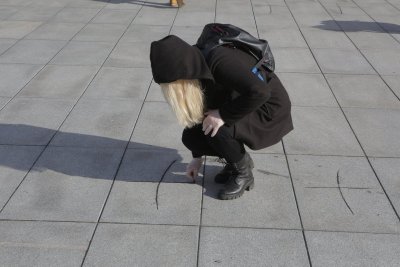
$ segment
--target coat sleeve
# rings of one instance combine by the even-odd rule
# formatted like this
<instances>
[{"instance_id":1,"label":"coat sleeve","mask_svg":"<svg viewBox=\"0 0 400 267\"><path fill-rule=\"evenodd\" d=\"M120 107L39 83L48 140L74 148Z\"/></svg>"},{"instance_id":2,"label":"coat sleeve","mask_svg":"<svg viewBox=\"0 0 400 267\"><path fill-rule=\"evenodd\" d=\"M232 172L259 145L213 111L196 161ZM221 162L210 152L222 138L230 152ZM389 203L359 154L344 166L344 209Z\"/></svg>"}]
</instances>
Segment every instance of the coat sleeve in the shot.
<instances>
[{"instance_id":1,"label":"coat sleeve","mask_svg":"<svg viewBox=\"0 0 400 267\"><path fill-rule=\"evenodd\" d=\"M251 70L255 63L252 62L256 61L249 55L244 52L234 49L226 48L216 49L213 61L212 71L216 82L221 84L226 89L237 92L238 96L229 102L222 104L219 109L220 114L225 123L229 125L232 125L239 120L248 114L256 110L270 98L271 94L271 90L265 81L260 80Z\"/></svg>"}]
</instances>

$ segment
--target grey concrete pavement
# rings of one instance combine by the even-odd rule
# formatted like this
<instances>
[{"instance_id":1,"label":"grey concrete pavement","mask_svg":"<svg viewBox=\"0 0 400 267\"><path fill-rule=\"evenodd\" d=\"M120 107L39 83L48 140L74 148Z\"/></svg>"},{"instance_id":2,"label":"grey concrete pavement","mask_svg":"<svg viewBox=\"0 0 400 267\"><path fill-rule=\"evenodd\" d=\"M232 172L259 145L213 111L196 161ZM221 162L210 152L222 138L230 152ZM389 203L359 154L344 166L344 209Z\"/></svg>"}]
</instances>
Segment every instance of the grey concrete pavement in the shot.
<instances>
[{"instance_id":1,"label":"grey concrete pavement","mask_svg":"<svg viewBox=\"0 0 400 267\"><path fill-rule=\"evenodd\" d=\"M186 5L181 9L169 8L165 0L0 0L0 266L363 266L400 266L400 0L185 0ZM149 60L150 42L174 33L191 44L195 42L205 24L211 22L232 23L270 42L277 66L276 71L290 95L295 129L278 144L266 149L251 152L255 162L255 188L236 200L222 201L215 198L220 185L213 183L213 177L222 167L213 157L207 157L199 179L194 184L183 175L191 156L180 141L182 131L152 77Z\"/></svg>"}]
</instances>

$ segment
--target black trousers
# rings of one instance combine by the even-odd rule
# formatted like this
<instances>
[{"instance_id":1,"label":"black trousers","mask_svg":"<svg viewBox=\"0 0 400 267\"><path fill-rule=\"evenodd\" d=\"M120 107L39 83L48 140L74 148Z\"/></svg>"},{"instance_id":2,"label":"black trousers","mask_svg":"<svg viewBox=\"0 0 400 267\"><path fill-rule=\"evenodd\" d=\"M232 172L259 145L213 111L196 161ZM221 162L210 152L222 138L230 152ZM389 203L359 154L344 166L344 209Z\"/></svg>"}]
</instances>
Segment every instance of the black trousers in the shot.
<instances>
[{"instance_id":1,"label":"black trousers","mask_svg":"<svg viewBox=\"0 0 400 267\"><path fill-rule=\"evenodd\" d=\"M242 142L234 138L234 126L228 127L224 125L220 127L217 133L214 137L211 137L211 131L208 135L204 135L201 123L191 128L187 128L183 131L182 136L182 141L185 146L192 152L193 157L200 157L204 155L212 156L216 156L224 159L230 163L235 163L240 161L243 157L245 153L245 148Z\"/></svg>"}]
</instances>

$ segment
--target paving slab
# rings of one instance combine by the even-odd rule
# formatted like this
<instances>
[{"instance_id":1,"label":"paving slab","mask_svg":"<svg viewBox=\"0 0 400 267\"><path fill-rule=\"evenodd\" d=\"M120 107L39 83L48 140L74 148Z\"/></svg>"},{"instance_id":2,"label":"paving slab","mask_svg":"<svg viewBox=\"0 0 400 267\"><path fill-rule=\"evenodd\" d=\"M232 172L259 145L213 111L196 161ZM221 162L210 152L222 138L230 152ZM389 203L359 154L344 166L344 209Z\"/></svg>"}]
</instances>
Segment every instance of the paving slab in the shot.
<instances>
[{"instance_id":1,"label":"paving slab","mask_svg":"<svg viewBox=\"0 0 400 267\"><path fill-rule=\"evenodd\" d=\"M284 154L283 145L282 147L282 142L277 143L269 147L258 150L252 150L248 148L248 150L251 150L251 153L260 154Z\"/></svg>"},{"instance_id":2,"label":"paving slab","mask_svg":"<svg viewBox=\"0 0 400 267\"><path fill-rule=\"evenodd\" d=\"M74 101L68 100L62 100L33 98L20 98L14 99L0 112L0 124L2 125L2 129L0 132L0 144L21 145L46 145L74 105ZM53 116L48 116L50 114Z\"/></svg>"},{"instance_id":3,"label":"paving slab","mask_svg":"<svg viewBox=\"0 0 400 267\"><path fill-rule=\"evenodd\" d=\"M32 97L56 98L71 99L78 99L89 84L98 70L98 67L94 66L62 66L48 65L41 70L21 91L17 96Z\"/></svg>"},{"instance_id":4,"label":"paving slab","mask_svg":"<svg viewBox=\"0 0 400 267\"><path fill-rule=\"evenodd\" d=\"M43 24L34 31L25 37L25 39L31 39L52 40L69 40L83 28L85 24L81 23L75 23L52 22Z\"/></svg>"},{"instance_id":5,"label":"paving slab","mask_svg":"<svg viewBox=\"0 0 400 267\"><path fill-rule=\"evenodd\" d=\"M84 0L70 0L66 6L68 7L81 8L95 8L100 9L106 7L108 0L106 1L102 1Z\"/></svg>"},{"instance_id":6,"label":"paving slab","mask_svg":"<svg viewBox=\"0 0 400 267\"><path fill-rule=\"evenodd\" d=\"M112 180L115 174L122 155L123 149L85 148L48 147L39 159L24 181L21 185L19 190L15 193L0 215L0 219L37 220L80 221L85 221L96 222L111 187Z\"/></svg>"},{"instance_id":7,"label":"paving slab","mask_svg":"<svg viewBox=\"0 0 400 267\"><path fill-rule=\"evenodd\" d=\"M190 44L195 44L197 41L202 32L203 28L204 27L196 26L174 26L171 30L171 34L178 36L185 41Z\"/></svg>"},{"instance_id":8,"label":"paving slab","mask_svg":"<svg viewBox=\"0 0 400 267\"><path fill-rule=\"evenodd\" d=\"M156 9L151 7L147 7L145 6L140 10L135 18L134 23L134 24L141 25L163 25L168 26L172 25L177 13L177 9L170 9L164 8Z\"/></svg>"},{"instance_id":9,"label":"paving slab","mask_svg":"<svg viewBox=\"0 0 400 267\"><path fill-rule=\"evenodd\" d=\"M29 5L34 6L40 6L55 7L59 7L61 8L66 6L69 1L67 0L35 0L34 2Z\"/></svg>"},{"instance_id":10,"label":"paving slab","mask_svg":"<svg viewBox=\"0 0 400 267\"><path fill-rule=\"evenodd\" d=\"M399 75L400 73L400 54L398 50L362 50L362 52L366 57L371 64L372 64L379 74L384 75Z\"/></svg>"},{"instance_id":11,"label":"paving slab","mask_svg":"<svg viewBox=\"0 0 400 267\"><path fill-rule=\"evenodd\" d=\"M320 0L321 5L322 5L333 18L338 19L345 17L356 16L363 16L368 17L364 11L360 9L354 1L341 0L337 1L324 0ZM368 1L370 0L365 0Z\"/></svg>"},{"instance_id":12,"label":"paving slab","mask_svg":"<svg viewBox=\"0 0 400 267\"><path fill-rule=\"evenodd\" d=\"M93 19L99 12L99 9L95 8L73 7L69 8L64 8L59 12L52 18L51 17L51 21L58 22L62 22L81 23L87 23Z\"/></svg>"},{"instance_id":13,"label":"paving slab","mask_svg":"<svg viewBox=\"0 0 400 267\"><path fill-rule=\"evenodd\" d=\"M142 9L142 6L146 3L140 2L129 1L113 0L109 0L111 1L105 0L96 1L99 3L103 2L103 6L105 3L105 9L113 9L126 10L130 10L134 11ZM91 0L86 0L89 1L93 1Z\"/></svg>"},{"instance_id":14,"label":"paving slab","mask_svg":"<svg viewBox=\"0 0 400 267\"><path fill-rule=\"evenodd\" d=\"M259 37L268 41L268 42L272 48L277 47L292 47L307 48L307 44L301 34L297 29L291 28L288 28L284 29L261 29L259 32Z\"/></svg>"},{"instance_id":15,"label":"paving slab","mask_svg":"<svg viewBox=\"0 0 400 267\"><path fill-rule=\"evenodd\" d=\"M183 128L178 123L175 115L169 105L164 102L145 102L135 129L132 136L131 141L130 148L142 148L148 145L153 145L157 147L187 151L187 148L182 143L181 139ZM149 133L153 133L150 136Z\"/></svg>"},{"instance_id":16,"label":"paving slab","mask_svg":"<svg viewBox=\"0 0 400 267\"><path fill-rule=\"evenodd\" d=\"M170 8L165 0L139 1L101 0L0 0L0 163L0 206L7 204L0 217L0 265L21 266L80 266L94 229L95 224L47 223L42 220L100 222L84 264L88 266L244 266L276 265L295 266L395 266L399 260L398 246L400 201L398 183L400 87L398 51L400 46L400 0L251 0L186 0L183 8ZM274 146L250 152L255 159L256 188L235 201L219 201L216 196L221 185L214 184L213 177L223 167L210 157L195 184L185 178L185 169L192 156L181 141L182 130L158 86L152 79L149 57L151 42L172 33L192 44L196 42L204 24L216 21L236 25L269 41L276 60L277 72L291 98L295 129ZM42 149L46 149L31 171L27 173ZM63 45L53 53L51 42L58 42ZM312 257L308 262L305 240ZM76 230L77 225L89 227ZM304 225L306 237L301 232ZM52 139L50 146L43 147Z\"/></svg>"},{"instance_id":17,"label":"paving slab","mask_svg":"<svg viewBox=\"0 0 400 267\"><path fill-rule=\"evenodd\" d=\"M393 37L399 42L400 42L400 33L395 33L397 34L392 34Z\"/></svg>"},{"instance_id":18,"label":"paving slab","mask_svg":"<svg viewBox=\"0 0 400 267\"><path fill-rule=\"evenodd\" d=\"M374 17L374 19L378 22L379 26L383 29L383 32L386 32L390 34L394 37L400 33L399 24L400 26L400 21L399 16L388 16L380 15L382 16Z\"/></svg>"},{"instance_id":19,"label":"paving slab","mask_svg":"<svg viewBox=\"0 0 400 267\"><path fill-rule=\"evenodd\" d=\"M153 41L161 39L169 34L169 33L171 26L157 25L142 25L134 24L130 26L121 39L121 42L136 42L147 41L149 46L152 41Z\"/></svg>"},{"instance_id":20,"label":"paving slab","mask_svg":"<svg viewBox=\"0 0 400 267\"><path fill-rule=\"evenodd\" d=\"M71 41L61 50L53 60L51 60L50 64L61 65L102 65L110 53L114 46L114 42L83 42Z\"/></svg>"},{"instance_id":21,"label":"paving slab","mask_svg":"<svg viewBox=\"0 0 400 267\"><path fill-rule=\"evenodd\" d=\"M361 32L366 31L381 33L382 31L382 27L367 15L365 14L361 14L363 15L344 15L337 18L335 17L336 22L340 27L340 29L348 33L349 32Z\"/></svg>"},{"instance_id":22,"label":"paving slab","mask_svg":"<svg viewBox=\"0 0 400 267\"><path fill-rule=\"evenodd\" d=\"M255 10L259 10L258 7L261 7L266 5L275 6L282 6L286 7L286 4L284 0L255 0L253 1L252 1L255 8Z\"/></svg>"},{"instance_id":23,"label":"paving slab","mask_svg":"<svg viewBox=\"0 0 400 267\"><path fill-rule=\"evenodd\" d=\"M280 5L261 3L260 8L254 8L254 15L257 26L259 30L262 29L266 30L271 29L282 29L289 28L298 29L297 24L296 24L290 11L284 2Z\"/></svg>"},{"instance_id":24,"label":"paving slab","mask_svg":"<svg viewBox=\"0 0 400 267\"><path fill-rule=\"evenodd\" d=\"M400 233L400 224L388 200L376 180L374 180L374 174L371 168L364 158L347 158L295 155L297 156L290 156L290 166L294 180L294 184L302 221L305 229L310 230L344 231L359 232L392 233ZM311 166L314 168L307 168Z\"/></svg>"},{"instance_id":25,"label":"paving slab","mask_svg":"<svg viewBox=\"0 0 400 267\"><path fill-rule=\"evenodd\" d=\"M400 76L382 76L383 80L387 83L391 90L396 94L399 99L400 97Z\"/></svg>"},{"instance_id":26,"label":"paving slab","mask_svg":"<svg viewBox=\"0 0 400 267\"><path fill-rule=\"evenodd\" d=\"M215 13L214 11L194 11L190 12L178 12L174 22L174 25L179 26L203 26L206 24L214 21Z\"/></svg>"},{"instance_id":27,"label":"paving slab","mask_svg":"<svg viewBox=\"0 0 400 267\"><path fill-rule=\"evenodd\" d=\"M324 23L322 24L325 29L334 30L340 30L340 29L336 22L332 20L332 17L328 14L324 12L320 13L312 14L309 15L303 14L294 14L294 18L297 23L301 28L306 27L316 27L321 26L322 21Z\"/></svg>"},{"instance_id":28,"label":"paving slab","mask_svg":"<svg viewBox=\"0 0 400 267\"><path fill-rule=\"evenodd\" d=\"M385 190L393 204L397 212L400 213L400 191L399 189L400 185L398 181L398 176L400 172L400 158L370 158L371 163L379 178Z\"/></svg>"},{"instance_id":29,"label":"paving slab","mask_svg":"<svg viewBox=\"0 0 400 267\"><path fill-rule=\"evenodd\" d=\"M237 25L239 27L244 29L255 36L257 36L257 32L251 29L255 29L254 20L253 14L251 13L245 14L247 13L238 13L240 14L227 12L223 11L225 12L217 12L215 19L216 23L225 23ZM203 24L204 25L207 23Z\"/></svg>"},{"instance_id":30,"label":"paving slab","mask_svg":"<svg viewBox=\"0 0 400 267\"><path fill-rule=\"evenodd\" d=\"M269 155L251 154L255 165L253 172L255 179L255 185L254 189L250 191L246 191L242 197L231 201L222 201L218 199L218 191L224 187L214 182L214 177L222 168L221 164L214 162L207 157L207 164L205 176L202 221L202 225L209 226L238 227L267 228L300 229L300 224L290 178L285 157L281 155Z\"/></svg>"},{"instance_id":31,"label":"paving slab","mask_svg":"<svg viewBox=\"0 0 400 267\"><path fill-rule=\"evenodd\" d=\"M319 65L324 73L329 73L352 74L376 74L374 70L371 66L358 51L353 50L331 49L312 49L313 54L314 54Z\"/></svg>"},{"instance_id":32,"label":"paving slab","mask_svg":"<svg viewBox=\"0 0 400 267\"><path fill-rule=\"evenodd\" d=\"M19 9L16 7L4 6L0 6L0 20L5 20L9 17L16 13Z\"/></svg>"},{"instance_id":33,"label":"paving slab","mask_svg":"<svg viewBox=\"0 0 400 267\"><path fill-rule=\"evenodd\" d=\"M112 67L120 67L131 68L135 67L142 68L149 68L150 66L149 54L150 54L150 41L141 41L139 42L121 42L117 44L117 45L105 63L105 66Z\"/></svg>"},{"instance_id":34,"label":"paving slab","mask_svg":"<svg viewBox=\"0 0 400 267\"><path fill-rule=\"evenodd\" d=\"M378 75L342 75L328 74L326 77L337 99L342 107L378 108L389 108L400 109L400 102L393 93Z\"/></svg>"},{"instance_id":35,"label":"paving slab","mask_svg":"<svg viewBox=\"0 0 400 267\"><path fill-rule=\"evenodd\" d=\"M337 108L313 107L292 107L292 114L294 125L294 130L283 138L286 152L290 154L302 154L325 155L346 155L359 156L363 155L362 151L342 112Z\"/></svg>"},{"instance_id":36,"label":"paving slab","mask_svg":"<svg viewBox=\"0 0 400 267\"><path fill-rule=\"evenodd\" d=\"M25 6L31 4L31 0L2 0L1 4L3 5L14 6Z\"/></svg>"},{"instance_id":37,"label":"paving slab","mask_svg":"<svg viewBox=\"0 0 400 267\"><path fill-rule=\"evenodd\" d=\"M39 65L15 64L0 64L0 81L1 79L0 88L0 95L7 97L14 97L42 68L44 66Z\"/></svg>"},{"instance_id":38,"label":"paving slab","mask_svg":"<svg viewBox=\"0 0 400 267\"><path fill-rule=\"evenodd\" d=\"M31 167L41 152L45 148L38 146L34 147L24 146L0 146L0 185L1 183L0 192L0 209L4 206Z\"/></svg>"},{"instance_id":39,"label":"paving slab","mask_svg":"<svg viewBox=\"0 0 400 267\"><path fill-rule=\"evenodd\" d=\"M400 111L397 109L363 109L345 108L344 111L364 149L368 156L396 157L400 157L400 143L398 142L400 135Z\"/></svg>"},{"instance_id":40,"label":"paving slab","mask_svg":"<svg viewBox=\"0 0 400 267\"><path fill-rule=\"evenodd\" d=\"M241 4L241 2L236 0L226 1L223 0L218 3L217 2L216 9L217 13L222 12L234 14L251 15L253 15L252 6L250 5L245 5Z\"/></svg>"},{"instance_id":41,"label":"paving slab","mask_svg":"<svg viewBox=\"0 0 400 267\"><path fill-rule=\"evenodd\" d=\"M252 14L250 15L239 15L234 13L230 13L222 12L217 14L215 22L219 23L223 23L232 24L238 27L243 29L248 32L252 35L254 36L258 36L258 32L257 27L254 23L254 19Z\"/></svg>"},{"instance_id":42,"label":"paving slab","mask_svg":"<svg viewBox=\"0 0 400 267\"><path fill-rule=\"evenodd\" d=\"M186 5L185 8L186 11L211 11L215 9L215 1L213 0L204 0L200 2L195 0L188 0L185 2L190 3L190 5ZM223 0L219 0L220 4L222 4L227 1ZM155 1L163 3L163 0L157 0ZM235 2L235 0L230 1L233 2Z\"/></svg>"},{"instance_id":43,"label":"paving slab","mask_svg":"<svg viewBox=\"0 0 400 267\"><path fill-rule=\"evenodd\" d=\"M121 10L107 9L103 9L95 16L91 22L92 23L98 23L119 24L128 26L138 13L131 10Z\"/></svg>"},{"instance_id":44,"label":"paving slab","mask_svg":"<svg viewBox=\"0 0 400 267\"><path fill-rule=\"evenodd\" d=\"M28 6L21 9L13 15L7 19L15 21L19 20L26 21L46 21L48 20L58 13L62 8L60 7L37 6Z\"/></svg>"},{"instance_id":45,"label":"paving slab","mask_svg":"<svg viewBox=\"0 0 400 267\"><path fill-rule=\"evenodd\" d=\"M395 8L387 2L382 2L382 1L378 3L363 3L359 2L359 4L366 13L375 18L375 17L386 16L391 16L395 17L400 15L400 10L399 10Z\"/></svg>"},{"instance_id":46,"label":"paving slab","mask_svg":"<svg viewBox=\"0 0 400 267\"><path fill-rule=\"evenodd\" d=\"M288 155L290 170L291 170L294 181L306 188L332 188L337 189L338 185L338 176L339 180L340 186L344 188L354 188L375 189L380 188L379 182L365 157L324 156L300 155Z\"/></svg>"},{"instance_id":47,"label":"paving slab","mask_svg":"<svg viewBox=\"0 0 400 267\"><path fill-rule=\"evenodd\" d=\"M391 0L390 3L391 4L397 8L398 9L400 9L400 4L399 0Z\"/></svg>"},{"instance_id":48,"label":"paving slab","mask_svg":"<svg viewBox=\"0 0 400 267\"><path fill-rule=\"evenodd\" d=\"M290 231L258 229L224 228L202 227L201 232L199 259L199 266L309 266L306 249L304 245L304 241L300 231Z\"/></svg>"},{"instance_id":49,"label":"paving slab","mask_svg":"<svg viewBox=\"0 0 400 267\"><path fill-rule=\"evenodd\" d=\"M194 182L185 176L186 165L190 162L192 157L190 153L179 153L172 151L166 151L162 153L155 150L135 150L129 149L126 154L115 183L100 221L109 222L159 224L196 225L200 225L200 220L202 197L202 175Z\"/></svg>"},{"instance_id":50,"label":"paving slab","mask_svg":"<svg viewBox=\"0 0 400 267\"><path fill-rule=\"evenodd\" d=\"M122 35L126 29L126 25L112 24L99 24L88 24L72 39L75 41L80 41L101 42L117 42Z\"/></svg>"},{"instance_id":51,"label":"paving slab","mask_svg":"<svg viewBox=\"0 0 400 267\"><path fill-rule=\"evenodd\" d=\"M327 13L318 1L290 1L286 3L288 7L294 15L306 15L323 14L327 14Z\"/></svg>"},{"instance_id":52,"label":"paving slab","mask_svg":"<svg viewBox=\"0 0 400 267\"><path fill-rule=\"evenodd\" d=\"M47 64L64 46L66 42L65 41L43 40L20 40L12 47L0 56L0 63L12 63L35 64Z\"/></svg>"},{"instance_id":53,"label":"paving slab","mask_svg":"<svg viewBox=\"0 0 400 267\"><path fill-rule=\"evenodd\" d=\"M311 262L316 266L389 266L397 266L400 259L399 244L400 240L398 235L378 234L354 233L320 232L312 232L306 231L306 236L311 258Z\"/></svg>"},{"instance_id":54,"label":"paving slab","mask_svg":"<svg viewBox=\"0 0 400 267\"><path fill-rule=\"evenodd\" d=\"M124 100L86 99L79 102L65 121L57 134L49 145L60 146L100 147L107 147L124 148L128 142L141 107L141 103L134 100Z\"/></svg>"},{"instance_id":55,"label":"paving slab","mask_svg":"<svg viewBox=\"0 0 400 267\"><path fill-rule=\"evenodd\" d=\"M143 225L105 224L100 224L97 230L83 266L186 266L196 266L196 258L198 241L198 227L188 226Z\"/></svg>"},{"instance_id":56,"label":"paving slab","mask_svg":"<svg viewBox=\"0 0 400 267\"><path fill-rule=\"evenodd\" d=\"M310 73L320 73L320 70L313 57L309 49L303 48L276 48L272 50L275 59L276 65L276 72L289 72Z\"/></svg>"},{"instance_id":57,"label":"paving slab","mask_svg":"<svg viewBox=\"0 0 400 267\"><path fill-rule=\"evenodd\" d=\"M14 39L0 39L0 55L6 51L15 44L18 40Z\"/></svg>"},{"instance_id":58,"label":"paving slab","mask_svg":"<svg viewBox=\"0 0 400 267\"><path fill-rule=\"evenodd\" d=\"M143 101L149 88L152 77L151 70L143 68L125 68L103 67L96 76L95 78L86 91L83 97L85 99L90 98L90 99L94 98L99 99L99 98L110 99L133 99Z\"/></svg>"},{"instance_id":59,"label":"paving slab","mask_svg":"<svg viewBox=\"0 0 400 267\"><path fill-rule=\"evenodd\" d=\"M334 107L338 107L336 100L322 74L314 74L292 73L279 73L277 74L288 93L289 94L292 105L297 106L315 106Z\"/></svg>"},{"instance_id":60,"label":"paving slab","mask_svg":"<svg viewBox=\"0 0 400 267\"><path fill-rule=\"evenodd\" d=\"M3 108L11 99L12 98L6 97L0 97L0 109L4 109Z\"/></svg>"},{"instance_id":61,"label":"paving slab","mask_svg":"<svg viewBox=\"0 0 400 267\"><path fill-rule=\"evenodd\" d=\"M306 40L308 45L312 48L319 48L340 49L357 49L354 45L346 35L341 31L334 31L324 30L316 28L309 28L305 27L300 29Z\"/></svg>"},{"instance_id":62,"label":"paving slab","mask_svg":"<svg viewBox=\"0 0 400 267\"><path fill-rule=\"evenodd\" d=\"M0 224L0 239L2 240L0 248L0 265L6 266L80 266L89 243L90 239L96 224L79 223L29 222L2 221Z\"/></svg>"},{"instance_id":63,"label":"paving slab","mask_svg":"<svg viewBox=\"0 0 400 267\"><path fill-rule=\"evenodd\" d=\"M164 97L161 89L159 85L153 80L149 89L149 91L146 97L146 101L152 102L150 101L161 102L165 102L166 104L166 101Z\"/></svg>"},{"instance_id":64,"label":"paving slab","mask_svg":"<svg viewBox=\"0 0 400 267\"><path fill-rule=\"evenodd\" d=\"M349 37L355 44L359 49L379 49L400 50L400 43L394 38L387 33L367 32L350 32L346 34L349 36Z\"/></svg>"},{"instance_id":65,"label":"paving slab","mask_svg":"<svg viewBox=\"0 0 400 267\"><path fill-rule=\"evenodd\" d=\"M140 149L129 149L127 150L118 173L116 180L119 181L135 183L136 182L159 183L162 178L162 183L184 183L191 182L184 174L184 169L182 168L189 159L189 151L181 152L174 149L170 149L159 147L152 145L144 146ZM200 173L204 173L202 169Z\"/></svg>"}]
</instances>

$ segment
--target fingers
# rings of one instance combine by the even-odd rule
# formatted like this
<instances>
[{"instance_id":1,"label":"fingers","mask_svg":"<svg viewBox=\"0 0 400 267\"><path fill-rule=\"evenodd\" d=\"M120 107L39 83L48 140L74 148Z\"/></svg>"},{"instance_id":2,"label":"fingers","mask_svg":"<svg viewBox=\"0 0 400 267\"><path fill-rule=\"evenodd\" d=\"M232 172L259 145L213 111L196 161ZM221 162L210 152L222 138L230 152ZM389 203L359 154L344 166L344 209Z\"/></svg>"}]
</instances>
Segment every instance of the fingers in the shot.
<instances>
[{"instance_id":1,"label":"fingers","mask_svg":"<svg viewBox=\"0 0 400 267\"><path fill-rule=\"evenodd\" d=\"M209 125L208 125L204 123L203 124L202 130L203 132L206 131Z\"/></svg>"},{"instance_id":2,"label":"fingers","mask_svg":"<svg viewBox=\"0 0 400 267\"><path fill-rule=\"evenodd\" d=\"M208 135L211 131L213 128L212 124L211 126L210 124L206 129L204 133L206 135Z\"/></svg>"},{"instance_id":3,"label":"fingers","mask_svg":"<svg viewBox=\"0 0 400 267\"><path fill-rule=\"evenodd\" d=\"M203 120L202 127L202 131L204 132L210 123L209 124L208 118L206 118Z\"/></svg>"},{"instance_id":4,"label":"fingers","mask_svg":"<svg viewBox=\"0 0 400 267\"><path fill-rule=\"evenodd\" d=\"M188 170L186 171L186 175L188 178L192 178L192 172Z\"/></svg>"},{"instance_id":5,"label":"fingers","mask_svg":"<svg viewBox=\"0 0 400 267\"><path fill-rule=\"evenodd\" d=\"M220 127L218 126L214 128L212 132L211 137L214 137L217 133Z\"/></svg>"}]
</instances>

